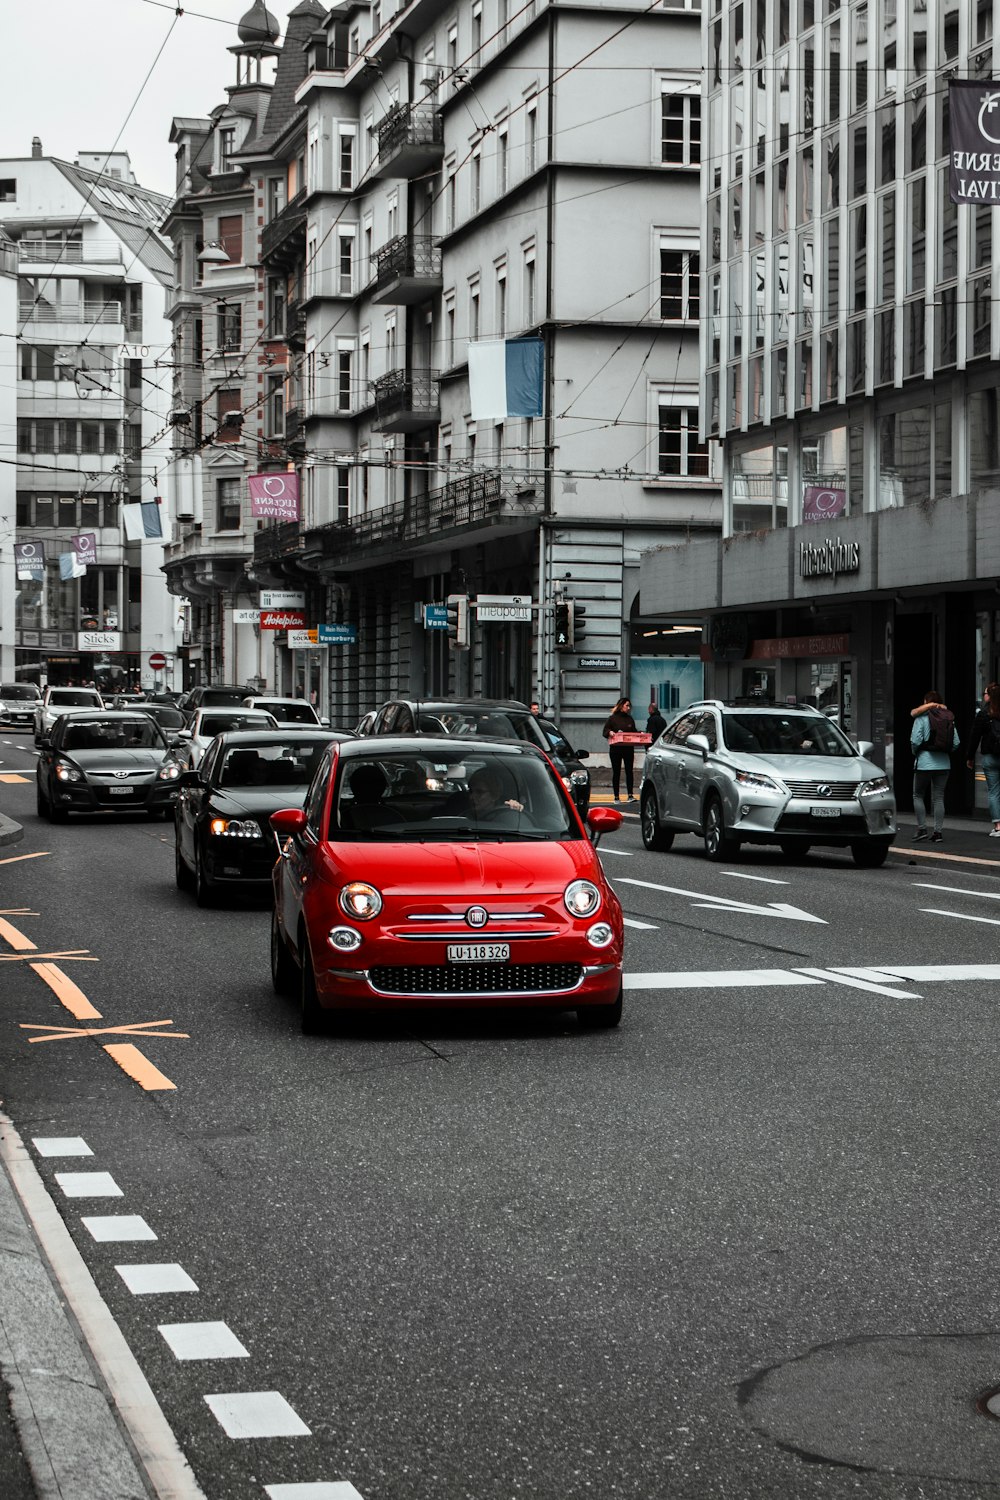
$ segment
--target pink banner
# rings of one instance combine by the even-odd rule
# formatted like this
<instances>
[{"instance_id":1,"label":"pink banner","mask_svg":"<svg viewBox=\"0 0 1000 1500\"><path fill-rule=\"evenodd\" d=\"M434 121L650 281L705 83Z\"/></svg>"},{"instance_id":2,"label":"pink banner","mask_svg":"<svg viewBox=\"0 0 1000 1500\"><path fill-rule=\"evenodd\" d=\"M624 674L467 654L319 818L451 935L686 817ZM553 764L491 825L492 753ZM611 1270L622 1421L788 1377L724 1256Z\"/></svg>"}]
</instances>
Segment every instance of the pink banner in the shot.
<instances>
[{"instance_id":1,"label":"pink banner","mask_svg":"<svg viewBox=\"0 0 1000 1500\"><path fill-rule=\"evenodd\" d=\"M75 535L71 539L72 548L78 562L87 566L96 562L96 533L89 532Z\"/></svg>"},{"instance_id":2,"label":"pink banner","mask_svg":"<svg viewBox=\"0 0 1000 1500\"><path fill-rule=\"evenodd\" d=\"M807 522L831 520L840 517L845 513L847 501L846 490L841 488L825 488L817 486L806 486L803 491L803 520Z\"/></svg>"},{"instance_id":3,"label":"pink banner","mask_svg":"<svg viewBox=\"0 0 1000 1500\"><path fill-rule=\"evenodd\" d=\"M294 521L300 519L299 486L297 474L290 472L275 472L273 473L251 475L248 480L251 503L251 516L258 518L267 518L288 521Z\"/></svg>"}]
</instances>

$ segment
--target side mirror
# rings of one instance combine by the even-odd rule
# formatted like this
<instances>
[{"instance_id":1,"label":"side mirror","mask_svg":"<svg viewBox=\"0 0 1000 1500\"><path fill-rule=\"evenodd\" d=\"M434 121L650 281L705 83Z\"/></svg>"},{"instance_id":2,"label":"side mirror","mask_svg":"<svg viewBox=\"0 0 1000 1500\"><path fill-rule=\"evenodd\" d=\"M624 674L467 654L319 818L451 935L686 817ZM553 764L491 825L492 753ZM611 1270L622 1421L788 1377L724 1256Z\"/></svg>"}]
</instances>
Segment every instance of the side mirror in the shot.
<instances>
[{"instance_id":1,"label":"side mirror","mask_svg":"<svg viewBox=\"0 0 1000 1500\"><path fill-rule=\"evenodd\" d=\"M306 825L306 816L303 810L299 808L282 809L270 815L269 823L273 831L279 838L293 836L302 832Z\"/></svg>"},{"instance_id":2,"label":"side mirror","mask_svg":"<svg viewBox=\"0 0 1000 1500\"><path fill-rule=\"evenodd\" d=\"M591 841L596 848L601 836L605 833L611 833L619 830L623 821L621 813L615 809L602 807L595 807L590 809L587 815L587 825L590 831Z\"/></svg>"},{"instance_id":3,"label":"side mirror","mask_svg":"<svg viewBox=\"0 0 1000 1500\"><path fill-rule=\"evenodd\" d=\"M589 749L582 748L584 749L578 749L574 752L576 759L583 760L589 758L590 754Z\"/></svg>"},{"instance_id":4,"label":"side mirror","mask_svg":"<svg viewBox=\"0 0 1000 1500\"><path fill-rule=\"evenodd\" d=\"M868 758L873 754L875 747L873 743L868 741L858 741L857 746L859 754L864 758Z\"/></svg>"},{"instance_id":5,"label":"side mirror","mask_svg":"<svg viewBox=\"0 0 1000 1500\"><path fill-rule=\"evenodd\" d=\"M703 759L706 758L711 748L708 740L706 736L699 734L690 734L686 742L688 746L701 752Z\"/></svg>"},{"instance_id":6,"label":"side mirror","mask_svg":"<svg viewBox=\"0 0 1000 1500\"><path fill-rule=\"evenodd\" d=\"M178 779L178 785L181 787L195 787L202 784L202 778L199 771L194 769L188 769L183 771Z\"/></svg>"},{"instance_id":7,"label":"side mirror","mask_svg":"<svg viewBox=\"0 0 1000 1500\"><path fill-rule=\"evenodd\" d=\"M189 742L192 738L192 732L188 729L181 729L177 731L176 742L179 744Z\"/></svg>"},{"instance_id":8,"label":"side mirror","mask_svg":"<svg viewBox=\"0 0 1000 1500\"><path fill-rule=\"evenodd\" d=\"M38 738L36 742L39 748L46 749L51 749L52 742L50 737L48 734L44 734Z\"/></svg>"},{"instance_id":9,"label":"side mirror","mask_svg":"<svg viewBox=\"0 0 1000 1500\"><path fill-rule=\"evenodd\" d=\"M330 727L330 720L328 716L320 716L319 722L323 727L328 728Z\"/></svg>"}]
</instances>

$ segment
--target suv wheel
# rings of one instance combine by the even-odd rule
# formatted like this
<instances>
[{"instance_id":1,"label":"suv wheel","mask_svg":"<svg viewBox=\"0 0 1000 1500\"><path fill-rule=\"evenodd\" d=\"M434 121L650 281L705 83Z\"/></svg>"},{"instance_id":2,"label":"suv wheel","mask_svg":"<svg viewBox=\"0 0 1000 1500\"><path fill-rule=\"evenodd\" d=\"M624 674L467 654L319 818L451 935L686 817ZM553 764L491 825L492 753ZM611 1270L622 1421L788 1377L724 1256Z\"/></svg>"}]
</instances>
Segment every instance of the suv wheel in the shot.
<instances>
[{"instance_id":1,"label":"suv wheel","mask_svg":"<svg viewBox=\"0 0 1000 1500\"><path fill-rule=\"evenodd\" d=\"M739 840L728 834L725 826L723 805L718 795L714 794L706 800L703 817L703 834L704 846L707 857L714 862L737 858L739 850Z\"/></svg>"},{"instance_id":2,"label":"suv wheel","mask_svg":"<svg viewBox=\"0 0 1000 1500\"><path fill-rule=\"evenodd\" d=\"M648 850L668 851L671 847L674 839L674 831L663 828L659 821L655 792L648 788L643 792L640 808L640 818L641 834L644 845Z\"/></svg>"},{"instance_id":3,"label":"suv wheel","mask_svg":"<svg viewBox=\"0 0 1000 1500\"><path fill-rule=\"evenodd\" d=\"M867 839L853 842L850 846L853 859L857 866L863 868L877 868L884 864L892 841L884 839Z\"/></svg>"}]
</instances>

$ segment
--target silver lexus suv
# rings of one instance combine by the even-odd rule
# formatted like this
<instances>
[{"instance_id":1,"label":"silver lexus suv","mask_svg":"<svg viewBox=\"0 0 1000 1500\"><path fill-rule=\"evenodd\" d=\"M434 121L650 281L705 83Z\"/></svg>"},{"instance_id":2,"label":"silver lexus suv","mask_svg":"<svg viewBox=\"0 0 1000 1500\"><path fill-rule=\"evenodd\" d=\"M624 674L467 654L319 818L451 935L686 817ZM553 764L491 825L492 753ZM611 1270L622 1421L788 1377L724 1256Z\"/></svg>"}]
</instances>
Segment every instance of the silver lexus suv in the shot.
<instances>
[{"instance_id":1,"label":"silver lexus suv","mask_svg":"<svg viewBox=\"0 0 1000 1500\"><path fill-rule=\"evenodd\" d=\"M693 704L670 719L665 730L646 753L640 796L641 833L647 849L669 850L677 833L692 833L702 838L707 856L714 861L735 858L742 843L777 844L789 856L803 856L811 846L849 847L856 865L872 868L883 864L896 832L895 800L885 773L862 754L872 746L853 744L835 723L812 708L731 706L712 700Z\"/></svg>"}]
</instances>

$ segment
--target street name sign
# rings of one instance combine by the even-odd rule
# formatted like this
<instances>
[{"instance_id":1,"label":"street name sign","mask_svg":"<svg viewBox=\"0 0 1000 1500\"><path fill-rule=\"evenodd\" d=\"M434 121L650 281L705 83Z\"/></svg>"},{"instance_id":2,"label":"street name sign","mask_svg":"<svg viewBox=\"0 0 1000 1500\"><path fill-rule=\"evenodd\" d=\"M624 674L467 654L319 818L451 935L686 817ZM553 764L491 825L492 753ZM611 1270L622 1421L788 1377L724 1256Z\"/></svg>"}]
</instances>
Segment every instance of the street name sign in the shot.
<instances>
[{"instance_id":1,"label":"street name sign","mask_svg":"<svg viewBox=\"0 0 1000 1500\"><path fill-rule=\"evenodd\" d=\"M530 596L504 596L478 595L474 602L478 620L484 622L531 621L533 600Z\"/></svg>"}]
</instances>

